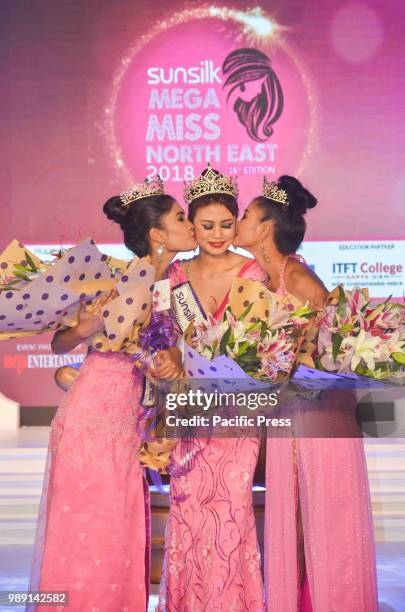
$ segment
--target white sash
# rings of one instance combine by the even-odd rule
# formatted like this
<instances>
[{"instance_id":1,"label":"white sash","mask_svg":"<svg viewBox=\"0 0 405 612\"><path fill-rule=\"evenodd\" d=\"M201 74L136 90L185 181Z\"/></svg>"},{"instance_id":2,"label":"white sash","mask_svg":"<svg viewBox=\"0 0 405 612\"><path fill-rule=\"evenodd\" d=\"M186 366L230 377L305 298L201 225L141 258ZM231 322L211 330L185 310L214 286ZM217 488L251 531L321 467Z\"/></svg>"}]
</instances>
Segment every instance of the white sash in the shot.
<instances>
[{"instance_id":1,"label":"white sash","mask_svg":"<svg viewBox=\"0 0 405 612\"><path fill-rule=\"evenodd\" d=\"M192 321L195 324L206 323L207 320L203 309L190 283L188 281L176 286L172 290L172 303L176 321L184 334Z\"/></svg>"}]
</instances>

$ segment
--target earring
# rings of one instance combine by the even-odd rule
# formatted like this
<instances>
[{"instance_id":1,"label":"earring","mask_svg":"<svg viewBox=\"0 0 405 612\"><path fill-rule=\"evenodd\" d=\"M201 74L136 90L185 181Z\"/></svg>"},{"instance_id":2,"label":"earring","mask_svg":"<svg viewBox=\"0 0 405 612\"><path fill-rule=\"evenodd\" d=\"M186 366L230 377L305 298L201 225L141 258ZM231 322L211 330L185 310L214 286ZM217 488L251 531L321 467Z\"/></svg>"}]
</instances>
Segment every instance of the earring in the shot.
<instances>
[{"instance_id":1,"label":"earring","mask_svg":"<svg viewBox=\"0 0 405 612\"><path fill-rule=\"evenodd\" d=\"M260 245L260 253L266 263L270 263L271 261L270 257L268 255L263 245L263 242L261 242Z\"/></svg>"},{"instance_id":2,"label":"earring","mask_svg":"<svg viewBox=\"0 0 405 612\"><path fill-rule=\"evenodd\" d=\"M165 246L165 242L164 241L158 245L156 249L157 258L159 265L163 260L163 258L166 250Z\"/></svg>"}]
</instances>

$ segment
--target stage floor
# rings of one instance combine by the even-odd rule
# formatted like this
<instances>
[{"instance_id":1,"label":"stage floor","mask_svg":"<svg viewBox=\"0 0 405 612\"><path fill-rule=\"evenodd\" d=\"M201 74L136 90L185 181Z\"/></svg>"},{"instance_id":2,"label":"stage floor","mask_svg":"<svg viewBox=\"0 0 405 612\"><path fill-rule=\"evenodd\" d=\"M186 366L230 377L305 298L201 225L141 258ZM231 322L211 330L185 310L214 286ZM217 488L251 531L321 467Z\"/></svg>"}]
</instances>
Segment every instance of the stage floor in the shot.
<instances>
[{"instance_id":1,"label":"stage floor","mask_svg":"<svg viewBox=\"0 0 405 612\"><path fill-rule=\"evenodd\" d=\"M379 543L377 547L377 558L379 601L379 612L405 612L405 544L395 543L385 544ZM31 546L8 546L2 545L0 549L0 590L27 590L31 552ZM154 611L158 599L157 595L158 585L152 585L149 603L149 612ZM9 612L21 612L22 607L0 607L0 609Z\"/></svg>"},{"instance_id":2,"label":"stage floor","mask_svg":"<svg viewBox=\"0 0 405 612\"><path fill-rule=\"evenodd\" d=\"M26 427L14 432L0 431L0 590L27 590L32 547L49 431L48 427ZM405 490L405 445L402 440L385 441L367 440L365 445L370 478L377 543L377 562L380 612L405 612L405 543L404 530L405 514L404 510ZM157 600L157 585L152 585L149 610L154 610ZM20 612L22 607L0 607L1 610Z\"/></svg>"}]
</instances>

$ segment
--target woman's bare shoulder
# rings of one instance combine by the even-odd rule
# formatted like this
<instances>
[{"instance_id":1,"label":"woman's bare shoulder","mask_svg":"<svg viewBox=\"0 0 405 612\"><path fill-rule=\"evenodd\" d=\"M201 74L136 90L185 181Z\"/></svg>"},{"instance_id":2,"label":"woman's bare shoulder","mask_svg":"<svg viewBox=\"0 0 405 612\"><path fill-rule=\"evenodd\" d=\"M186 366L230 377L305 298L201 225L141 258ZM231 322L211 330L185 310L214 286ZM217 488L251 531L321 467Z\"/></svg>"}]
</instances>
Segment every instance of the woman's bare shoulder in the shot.
<instances>
[{"instance_id":1,"label":"woman's bare shoulder","mask_svg":"<svg viewBox=\"0 0 405 612\"><path fill-rule=\"evenodd\" d=\"M231 264L231 268L239 268L249 261L253 260L252 259L238 253L231 252L232 259L230 263Z\"/></svg>"},{"instance_id":2,"label":"woman's bare shoulder","mask_svg":"<svg viewBox=\"0 0 405 612\"><path fill-rule=\"evenodd\" d=\"M299 261L293 260L289 263L285 278L287 291L288 291L304 302L308 301L311 305L316 306L322 305L324 302L328 292L323 282L307 265Z\"/></svg>"}]
</instances>

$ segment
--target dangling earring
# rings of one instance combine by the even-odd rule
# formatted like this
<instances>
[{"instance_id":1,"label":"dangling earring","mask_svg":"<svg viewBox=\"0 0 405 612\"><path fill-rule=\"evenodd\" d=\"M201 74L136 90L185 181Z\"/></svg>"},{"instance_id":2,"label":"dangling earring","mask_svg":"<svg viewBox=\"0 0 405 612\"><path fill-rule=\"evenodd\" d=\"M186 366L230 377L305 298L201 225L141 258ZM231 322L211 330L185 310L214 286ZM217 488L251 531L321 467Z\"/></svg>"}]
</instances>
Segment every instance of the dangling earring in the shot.
<instances>
[{"instance_id":1,"label":"dangling earring","mask_svg":"<svg viewBox=\"0 0 405 612\"><path fill-rule=\"evenodd\" d=\"M268 255L263 245L263 242L261 242L260 245L260 253L266 263L270 263L271 262L271 258Z\"/></svg>"},{"instance_id":2,"label":"dangling earring","mask_svg":"<svg viewBox=\"0 0 405 612\"><path fill-rule=\"evenodd\" d=\"M156 249L157 259L157 260L159 264L162 263L164 255L166 251L165 244L164 240L163 242L158 245Z\"/></svg>"}]
</instances>

